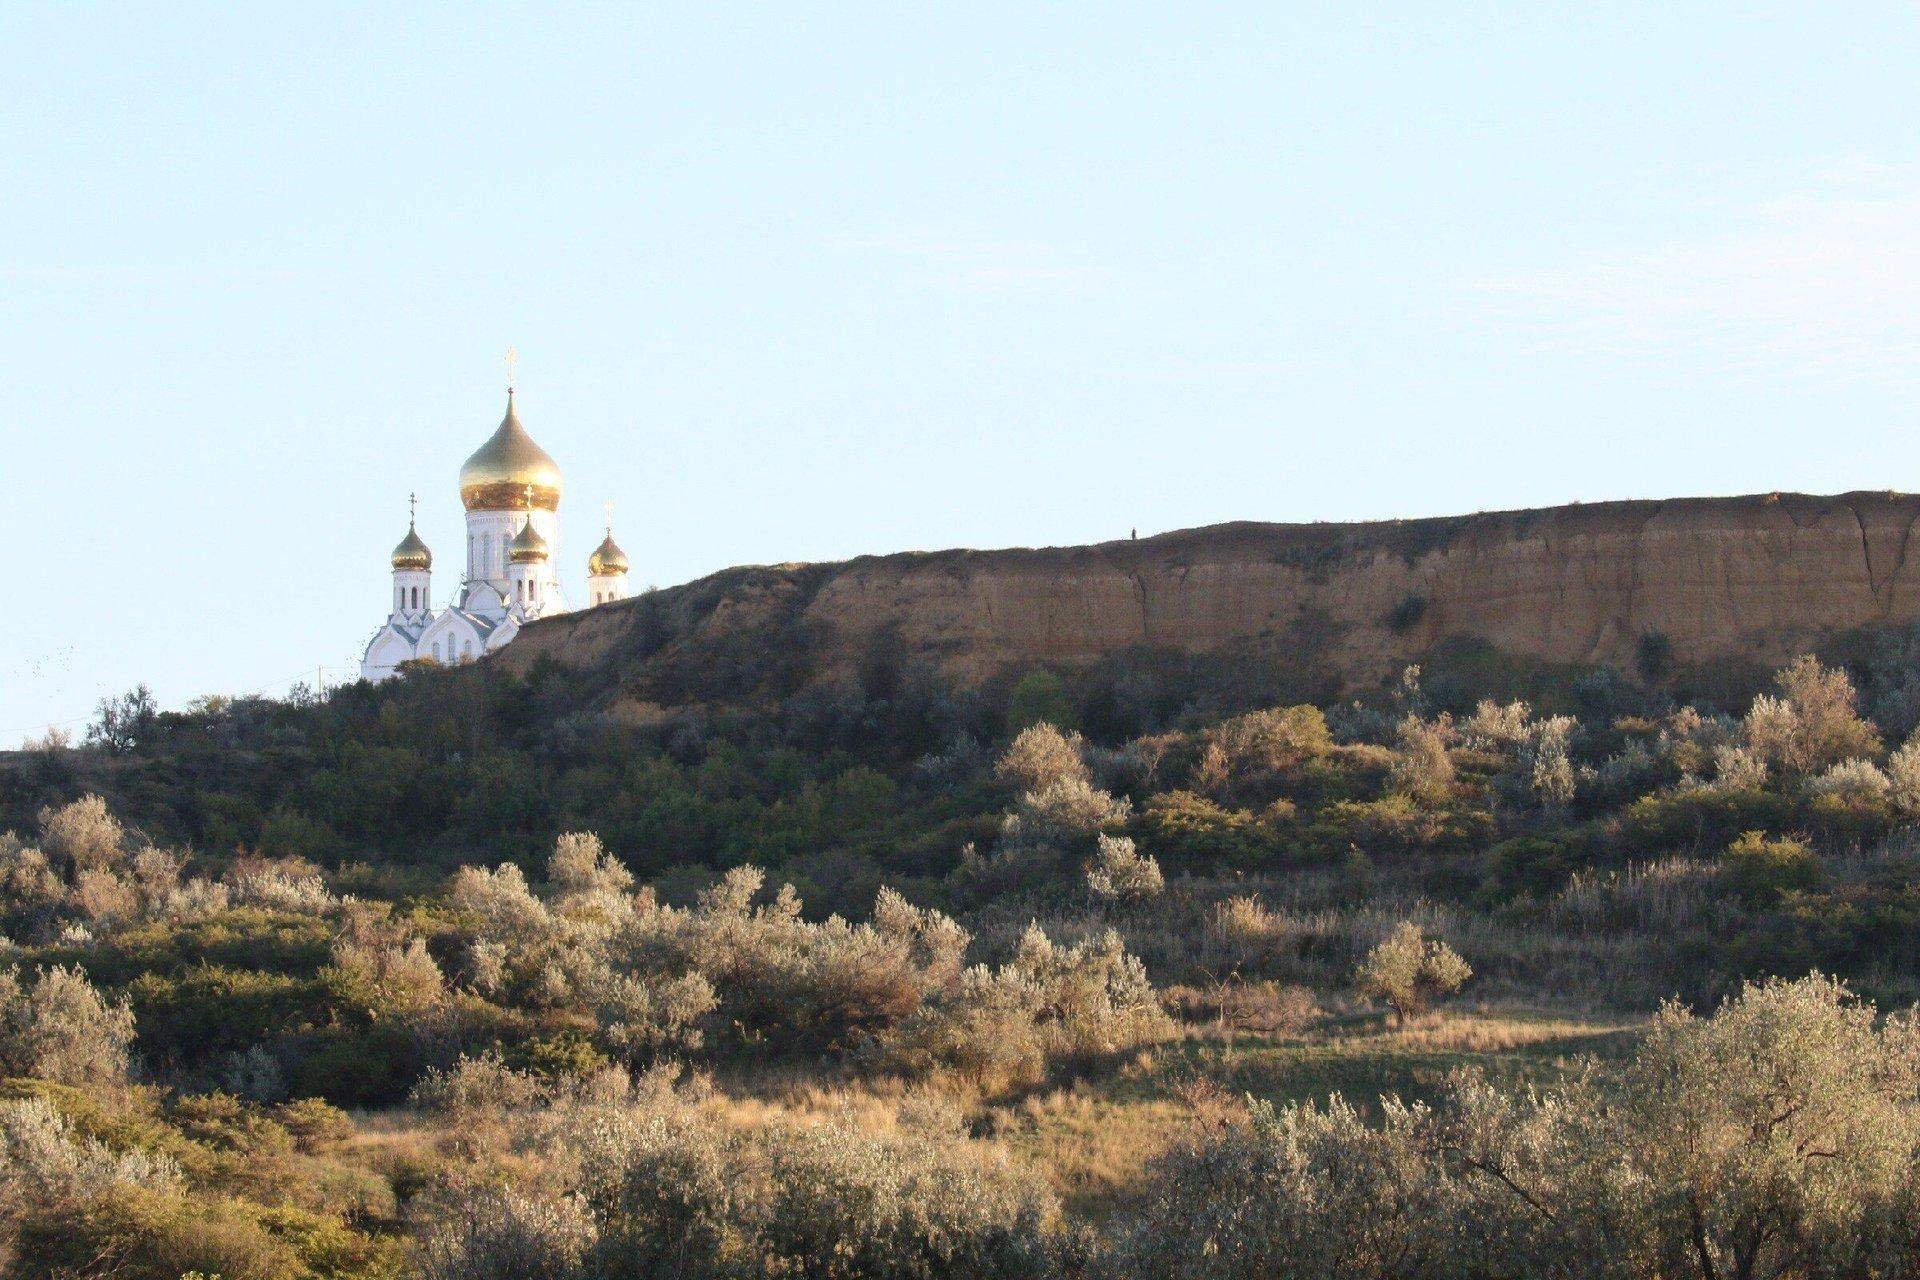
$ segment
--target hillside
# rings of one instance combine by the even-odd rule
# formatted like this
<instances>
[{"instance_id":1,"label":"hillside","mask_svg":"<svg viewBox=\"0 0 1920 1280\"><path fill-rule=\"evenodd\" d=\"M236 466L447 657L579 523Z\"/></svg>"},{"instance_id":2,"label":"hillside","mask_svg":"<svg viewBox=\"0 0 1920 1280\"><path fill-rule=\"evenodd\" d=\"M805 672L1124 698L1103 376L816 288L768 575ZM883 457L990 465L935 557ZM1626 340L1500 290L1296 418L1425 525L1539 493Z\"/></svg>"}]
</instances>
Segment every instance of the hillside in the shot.
<instances>
[{"instance_id":1,"label":"hillside","mask_svg":"<svg viewBox=\"0 0 1920 1280\"><path fill-rule=\"evenodd\" d=\"M503 660L522 672L544 654L578 670L613 669L628 692L668 705L688 698L687 664L710 667L730 655L779 654L802 682L854 673L878 656L922 658L962 685L1037 662L1079 663L1137 649L1239 655L1315 665L1341 687L1369 687L1449 637L1476 636L1511 656L1631 670L1652 644L1678 669L1735 663L1764 669L1847 630L1908 622L1920 616L1920 581L1905 567L1920 496L1861 492L1831 497L1796 494L1619 502L1415 520L1344 524L1234 523L1081 547L893 554L832 564L738 568L643 598L531 624Z\"/></svg>"},{"instance_id":2,"label":"hillside","mask_svg":"<svg viewBox=\"0 0 1920 1280\"><path fill-rule=\"evenodd\" d=\"M811 1274L800 1259L849 1257L848 1280L1528 1275L1908 1276L1919 1195L1920 633L1902 589L1910 500L1784 498L1596 507L1377 526L1229 526L1104 547L913 556L732 572L531 628L504 659L288 699L233 698L161 713L143 689L107 703L82 746L50 742L0 762L0 1211L0 1274L31 1280L199 1275L288 1280L597 1280L666 1273L709 1280ZM1752 668L1769 696L1695 696L1708 668ZM1749 1257L1765 1211L1780 1265L1687 1269L1672 1259ZM1707 1186L1755 1169L1756 1186L1698 1206L1650 1187ZM1367 1272L1347 1223L1380 1238Z\"/></svg>"}]
</instances>

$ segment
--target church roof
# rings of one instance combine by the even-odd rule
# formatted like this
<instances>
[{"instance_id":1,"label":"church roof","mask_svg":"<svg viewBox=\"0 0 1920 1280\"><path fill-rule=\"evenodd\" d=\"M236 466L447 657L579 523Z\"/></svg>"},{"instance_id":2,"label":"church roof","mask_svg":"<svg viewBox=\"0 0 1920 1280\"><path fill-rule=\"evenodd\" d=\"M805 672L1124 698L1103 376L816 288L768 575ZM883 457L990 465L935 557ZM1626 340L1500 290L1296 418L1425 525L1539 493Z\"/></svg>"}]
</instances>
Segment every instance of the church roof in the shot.
<instances>
[{"instance_id":1,"label":"church roof","mask_svg":"<svg viewBox=\"0 0 1920 1280\"><path fill-rule=\"evenodd\" d=\"M392 568L396 570L427 570L431 568L432 558L430 551L410 521L409 530L405 538L395 547L391 557Z\"/></svg>"},{"instance_id":2,"label":"church roof","mask_svg":"<svg viewBox=\"0 0 1920 1280\"><path fill-rule=\"evenodd\" d=\"M467 510L514 510L530 504L546 510L557 510L562 488L561 472L552 458L533 440L519 420L514 404L513 391L509 389L506 413L493 435L464 463L459 476L460 495Z\"/></svg>"},{"instance_id":3,"label":"church roof","mask_svg":"<svg viewBox=\"0 0 1920 1280\"><path fill-rule=\"evenodd\" d=\"M588 563L589 575L604 576L627 573L630 567L627 556L615 542L609 529L604 540L589 557Z\"/></svg>"},{"instance_id":4,"label":"church roof","mask_svg":"<svg viewBox=\"0 0 1920 1280\"><path fill-rule=\"evenodd\" d=\"M439 615L435 622L449 618L467 623L480 638L484 638L496 628L498 621L465 609L450 606Z\"/></svg>"},{"instance_id":5,"label":"church roof","mask_svg":"<svg viewBox=\"0 0 1920 1280\"><path fill-rule=\"evenodd\" d=\"M533 526L529 515L520 530L509 543L507 548L509 560L514 563L524 563L545 560L550 556L549 544Z\"/></svg>"}]
</instances>

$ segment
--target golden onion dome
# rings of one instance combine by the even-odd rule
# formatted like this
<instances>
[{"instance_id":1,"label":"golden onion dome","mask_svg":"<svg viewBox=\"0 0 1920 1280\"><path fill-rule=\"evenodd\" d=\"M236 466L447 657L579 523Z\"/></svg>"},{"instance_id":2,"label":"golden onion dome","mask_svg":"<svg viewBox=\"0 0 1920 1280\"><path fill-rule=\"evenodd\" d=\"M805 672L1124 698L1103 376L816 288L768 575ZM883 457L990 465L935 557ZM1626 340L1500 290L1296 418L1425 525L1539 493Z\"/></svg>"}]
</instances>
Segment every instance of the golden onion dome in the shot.
<instances>
[{"instance_id":1,"label":"golden onion dome","mask_svg":"<svg viewBox=\"0 0 1920 1280\"><path fill-rule=\"evenodd\" d=\"M627 573L630 567L628 559L623 551L615 542L610 531L602 542L589 557L588 564L589 574L595 576L607 576Z\"/></svg>"},{"instance_id":2,"label":"golden onion dome","mask_svg":"<svg viewBox=\"0 0 1920 1280\"><path fill-rule=\"evenodd\" d=\"M496 431L463 465L459 478L460 495L466 510L517 510L530 504L549 511L556 510L562 493L561 472L552 458L534 441L522 425L515 410L513 392L509 388L506 413Z\"/></svg>"},{"instance_id":3,"label":"golden onion dome","mask_svg":"<svg viewBox=\"0 0 1920 1280\"><path fill-rule=\"evenodd\" d=\"M549 544L533 526L529 517L520 530L508 544L507 549L509 560L514 563L530 563L548 560L550 553Z\"/></svg>"},{"instance_id":4,"label":"golden onion dome","mask_svg":"<svg viewBox=\"0 0 1920 1280\"><path fill-rule=\"evenodd\" d=\"M432 562L430 550L410 522L408 534L393 550L390 560L393 570L430 570Z\"/></svg>"}]
</instances>

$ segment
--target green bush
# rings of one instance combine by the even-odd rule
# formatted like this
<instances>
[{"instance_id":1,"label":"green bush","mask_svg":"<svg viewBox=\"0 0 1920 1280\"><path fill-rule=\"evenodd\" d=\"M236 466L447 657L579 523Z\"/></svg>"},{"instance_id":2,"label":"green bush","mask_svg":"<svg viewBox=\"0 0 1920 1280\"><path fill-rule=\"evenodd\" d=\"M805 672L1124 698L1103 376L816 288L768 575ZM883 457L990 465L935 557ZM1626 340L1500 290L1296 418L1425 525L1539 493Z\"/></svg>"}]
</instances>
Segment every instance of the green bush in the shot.
<instances>
[{"instance_id":1,"label":"green bush","mask_svg":"<svg viewBox=\"0 0 1920 1280\"><path fill-rule=\"evenodd\" d=\"M302 1262L295 1249L275 1237L251 1211L228 1199L118 1187L100 1196L51 1205L22 1224L16 1247L17 1280L55 1280L103 1274L95 1269L102 1258L115 1259L114 1280L178 1280L186 1273L198 1271L227 1280L307 1280L313 1274Z\"/></svg>"},{"instance_id":2,"label":"green bush","mask_svg":"<svg viewBox=\"0 0 1920 1280\"><path fill-rule=\"evenodd\" d=\"M1064 683L1058 675L1046 669L1037 669L1027 673L1014 686L1009 697L1006 718L1008 732L1016 733L1036 723L1045 722L1062 729L1072 729L1078 725L1079 719Z\"/></svg>"},{"instance_id":3,"label":"green bush","mask_svg":"<svg viewBox=\"0 0 1920 1280\"><path fill-rule=\"evenodd\" d=\"M1152 796L1135 821L1135 831L1150 853L1170 866L1185 870L1203 870L1217 865L1252 867L1274 857L1282 847L1271 830L1262 826L1250 811L1228 808L1190 791L1176 791Z\"/></svg>"},{"instance_id":4,"label":"green bush","mask_svg":"<svg viewBox=\"0 0 1920 1280\"><path fill-rule=\"evenodd\" d=\"M1543 901L1560 891L1578 865L1577 860L1565 842L1545 837L1519 837L1498 843L1488 849L1484 859L1487 883L1490 889L1499 896L1524 896Z\"/></svg>"},{"instance_id":5,"label":"green bush","mask_svg":"<svg viewBox=\"0 0 1920 1280\"><path fill-rule=\"evenodd\" d=\"M1731 843L1721 856L1720 865L1725 879L1734 892L1750 903L1763 906L1775 904L1789 893L1811 891L1822 883L1824 875L1818 856L1805 841L1791 837L1769 838L1761 831L1747 831Z\"/></svg>"}]
</instances>

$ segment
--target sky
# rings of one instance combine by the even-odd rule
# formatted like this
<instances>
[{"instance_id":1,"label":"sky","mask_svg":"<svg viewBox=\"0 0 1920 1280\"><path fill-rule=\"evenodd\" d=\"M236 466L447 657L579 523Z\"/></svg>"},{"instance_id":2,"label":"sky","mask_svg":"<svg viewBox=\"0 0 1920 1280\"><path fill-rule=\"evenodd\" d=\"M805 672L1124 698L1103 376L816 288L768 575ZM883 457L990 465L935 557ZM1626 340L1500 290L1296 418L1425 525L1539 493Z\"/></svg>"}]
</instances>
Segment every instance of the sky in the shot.
<instances>
[{"instance_id":1,"label":"sky","mask_svg":"<svg viewBox=\"0 0 1920 1280\"><path fill-rule=\"evenodd\" d=\"M1898 4L997 4L141 6L13 3L0 9L0 378L0 510L19 547L0 619L0 747L61 724L81 732L98 699L145 681L164 706L345 676L388 606L388 556L416 490L441 597L457 587L463 541L456 470L501 418L506 348L517 348L520 416L565 472L563 581L577 601L605 501L639 586L675 584L733 564L828 560L897 550L1083 543L1230 520L1321 521L1441 514L1631 497L1920 487L1920 5Z\"/></svg>"}]
</instances>

